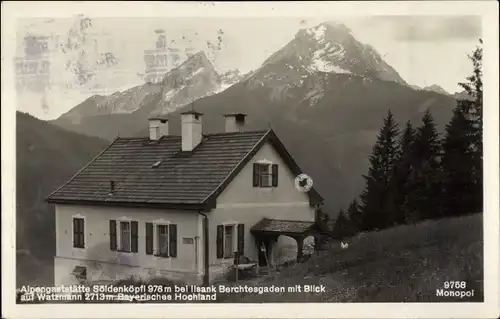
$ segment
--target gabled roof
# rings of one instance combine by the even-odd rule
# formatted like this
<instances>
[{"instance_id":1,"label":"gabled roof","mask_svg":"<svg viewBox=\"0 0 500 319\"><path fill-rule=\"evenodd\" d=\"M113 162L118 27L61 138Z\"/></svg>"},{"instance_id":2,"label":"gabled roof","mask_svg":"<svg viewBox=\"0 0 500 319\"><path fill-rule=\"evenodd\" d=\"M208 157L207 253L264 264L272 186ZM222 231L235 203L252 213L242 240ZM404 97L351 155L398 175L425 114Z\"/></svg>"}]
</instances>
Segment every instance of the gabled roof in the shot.
<instances>
[{"instance_id":1,"label":"gabled roof","mask_svg":"<svg viewBox=\"0 0 500 319\"><path fill-rule=\"evenodd\" d=\"M55 203L111 205L192 209L208 211L215 207L215 199L262 146L267 141L273 145L294 174L301 174L300 169L272 130L263 131L224 133L204 135L200 144L191 152L181 152L181 136L165 136L157 141L150 141L148 137L132 138L117 138L108 147L72 178L49 196L46 201ZM321 203L323 198L313 189L308 193L311 203Z\"/></svg>"}]
</instances>

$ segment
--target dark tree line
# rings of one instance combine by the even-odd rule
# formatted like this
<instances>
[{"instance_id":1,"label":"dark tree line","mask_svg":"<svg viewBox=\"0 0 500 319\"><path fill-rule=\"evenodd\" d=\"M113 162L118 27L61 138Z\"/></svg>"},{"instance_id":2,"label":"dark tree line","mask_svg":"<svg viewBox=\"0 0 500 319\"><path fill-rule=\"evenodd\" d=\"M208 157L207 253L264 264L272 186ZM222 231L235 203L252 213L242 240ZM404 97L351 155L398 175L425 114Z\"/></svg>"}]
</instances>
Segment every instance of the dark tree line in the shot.
<instances>
[{"instance_id":1,"label":"dark tree line","mask_svg":"<svg viewBox=\"0 0 500 319\"><path fill-rule=\"evenodd\" d=\"M353 200L346 212L340 211L333 230L341 238L350 236L359 231L367 231L418 222L422 220L464 215L481 212L483 208L482 128L482 49L479 45L470 57L473 65L473 74L463 83L458 83L468 95L467 99L458 100L451 119L446 126L443 136L439 135L431 113L428 109L418 126L414 127L409 120L402 129L398 126L390 110L385 118L369 159L370 166L367 173L364 177L366 185L358 201Z\"/></svg>"}]
</instances>

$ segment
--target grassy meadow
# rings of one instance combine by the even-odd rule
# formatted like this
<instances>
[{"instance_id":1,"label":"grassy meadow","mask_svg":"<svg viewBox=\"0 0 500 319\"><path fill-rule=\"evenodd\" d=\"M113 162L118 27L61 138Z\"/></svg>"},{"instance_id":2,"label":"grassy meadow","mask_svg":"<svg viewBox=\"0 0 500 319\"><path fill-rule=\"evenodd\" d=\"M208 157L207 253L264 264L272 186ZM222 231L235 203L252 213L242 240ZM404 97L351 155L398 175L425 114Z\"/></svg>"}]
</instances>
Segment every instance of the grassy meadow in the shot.
<instances>
[{"instance_id":1,"label":"grassy meadow","mask_svg":"<svg viewBox=\"0 0 500 319\"><path fill-rule=\"evenodd\" d=\"M483 234L482 213L463 217L427 221L414 225L406 225L380 231L359 234L348 241L349 247L343 250L338 242L331 243L329 248L314 255L306 262L288 267L270 277L240 281L230 285L268 286L272 285L288 287L298 285L324 285L327 293L300 293L238 294L218 295L219 301L246 302L431 302L437 301L452 302L483 302ZM474 296L464 298L436 296L436 290L442 288L446 281L466 281L466 290L474 289Z\"/></svg>"}]
</instances>

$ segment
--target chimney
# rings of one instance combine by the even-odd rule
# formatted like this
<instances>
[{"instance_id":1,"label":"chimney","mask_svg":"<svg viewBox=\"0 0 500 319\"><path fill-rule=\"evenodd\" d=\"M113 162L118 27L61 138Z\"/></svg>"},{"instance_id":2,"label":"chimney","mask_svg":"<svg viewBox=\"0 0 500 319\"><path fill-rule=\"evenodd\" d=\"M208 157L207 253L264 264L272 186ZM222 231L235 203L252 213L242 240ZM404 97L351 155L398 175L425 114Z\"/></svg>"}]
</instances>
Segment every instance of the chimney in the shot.
<instances>
[{"instance_id":1,"label":"chimney","mask_svg":"<svg viewBox=\"0 0 500 319\"><path fill-rule=\"evenodd\" d=\"M158 140L162 137L168 135L168 120L166 116L158 115L154 115L156 116L151 116L149 119L149 136L150 140Z\"/></svg>"},{"instance_id":2,"label":"chimney","mask_svg":"<svg viewBox=\"0 0 500 319\"><path fill-rule=\"evenodd\" d=\"M232 113L230 114L226 114L224 115L225 119L225 132L229 133L232 132L242 132L244 128L246 114L240 113Z\"/></svg>"},{"instance_id":3,"label":"chimney","mask_svg":"<svg viewBox=\"0 0 500 319\"><path fill-rule=\"evenodd\" d=\"M201 118L203 114L198 112L192 111L181 113L182 137L182 151L191 151L201 142L202 136L202 123Z\"/></svg>"}]
</instances>

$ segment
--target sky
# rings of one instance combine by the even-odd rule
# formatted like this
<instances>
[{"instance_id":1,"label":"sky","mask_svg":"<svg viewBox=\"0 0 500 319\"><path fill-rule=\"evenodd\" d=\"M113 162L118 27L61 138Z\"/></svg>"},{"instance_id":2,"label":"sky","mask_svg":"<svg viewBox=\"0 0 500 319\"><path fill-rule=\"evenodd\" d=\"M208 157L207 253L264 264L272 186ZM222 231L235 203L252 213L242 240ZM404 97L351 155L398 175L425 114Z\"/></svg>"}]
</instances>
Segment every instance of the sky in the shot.
<instances>
[{"instance_id":1,"label":"sky","mask_svg":"<svg viewBox=\"0 0 500 319\"><path fill-rule=\"evenodd\" d=\"M437 84L451 93L461 90L456 84L471 73L471 63L466 56L474 50L481 35L481 19L476 16L376 16L334 17L309 18L293 17L217 18L99 18L91 19L92 26L87 30L92 44L97 43L99 51L112 51L119 60L119 68L101 72L97 78L106 89L101 94L107 94L143 83L140 74L144 73L145 66L143 54L144 50L154 48L157 37L154 31L159 28L165 30L168 45L183 52L190 47L194 52L204 50L220 72L238 68L243 73L256 69L273 53L292 40L299 29L311 27L326 21L343 23L351 29L355 37L361 42L372 45L406 82L422 87ZM53 68L50 74L53 88L46 93L42 104L40 94L27 92L18 94L18 109L44 119L56 118L95 93L86 87L77 89L62 88L62 81L67 75L62 71L61 59L53 58ZM21 39L28 34L66 36L76 20L72 18L56 18L52 19L30 18L19 20L17 30L17 56L24 56ZM208 42L215 45L220 42L220 48L209 47ZM117 78L117 71L122 75Z\"/></svg>"}]
</instances>

